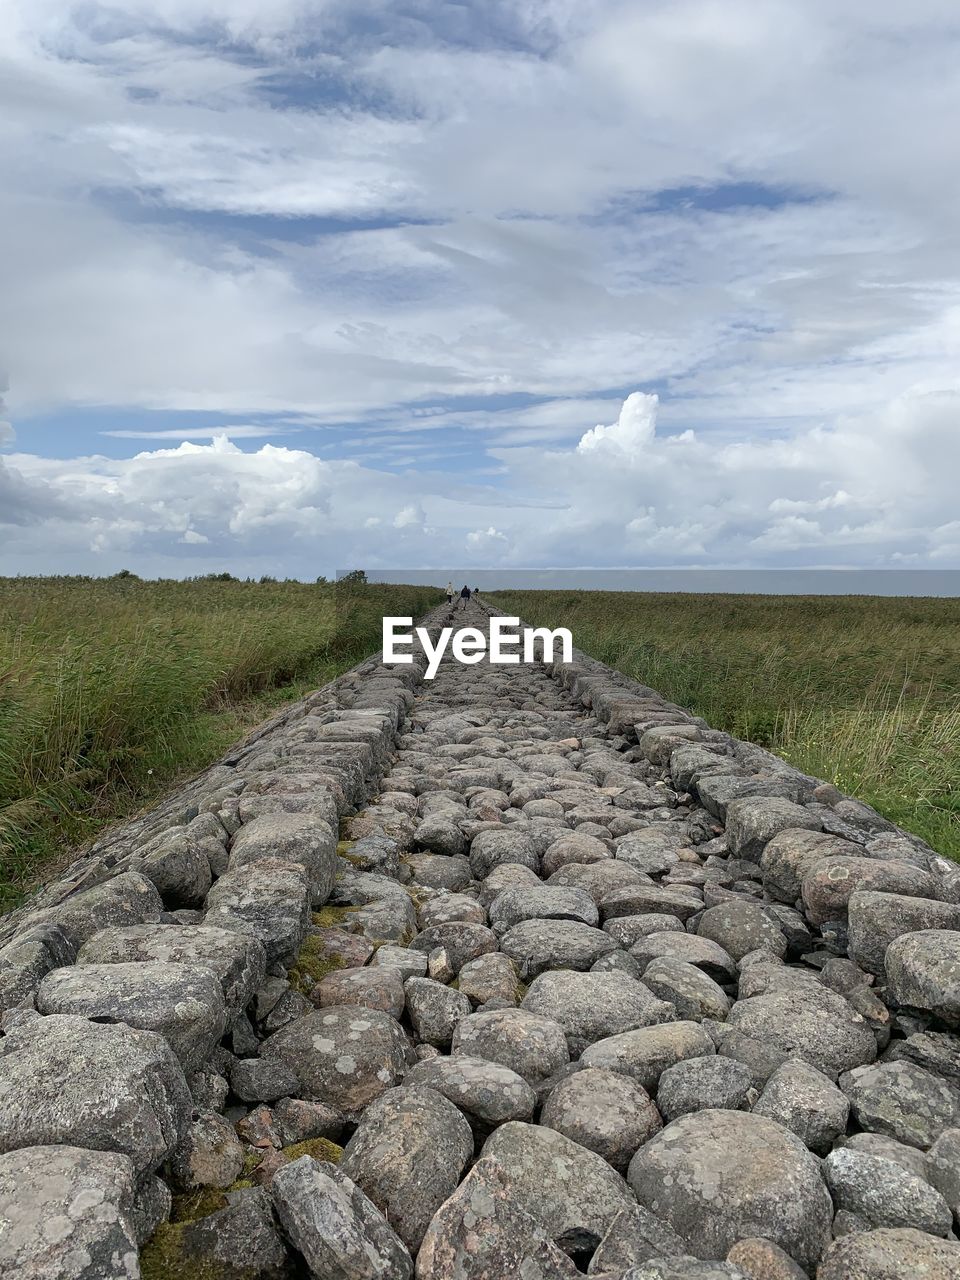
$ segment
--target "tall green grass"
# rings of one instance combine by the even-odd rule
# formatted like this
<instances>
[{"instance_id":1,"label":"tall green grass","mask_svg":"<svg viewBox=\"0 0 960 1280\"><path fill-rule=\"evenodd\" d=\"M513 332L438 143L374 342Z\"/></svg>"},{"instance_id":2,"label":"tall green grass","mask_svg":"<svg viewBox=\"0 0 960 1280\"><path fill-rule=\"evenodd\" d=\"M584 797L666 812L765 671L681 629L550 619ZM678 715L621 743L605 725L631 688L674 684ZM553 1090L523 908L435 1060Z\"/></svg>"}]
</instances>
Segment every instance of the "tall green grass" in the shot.
<instances>
[{"instance_id":1,"label":"tall green grass","mask_svg":"<svg viewBox=\"0 0 960 1280\"><path fill-rule=\"evenodd\" d=\"M0 579L0 905L11 903L52 861L111 819L145 801L177 777L205 765L282 700L295 697L328 680L380 646L383 614L420 615L441 598L432 588L366 585L354 589L320 585L203 580L152 582L120 577L106 580L73 578Z\"/></svg>"},{"instance_id":2,"label":"tall green grass","mask_svg":"<svg viewBox=\"0 0 960 1280\"><path fill-rule=\"evenodd\" d=\"M944 853L960 859L960 600L870 597L809 597L543 591L496 593L495 603L536 625L569 625L578 647L704 716L711 724L773 749L808 773L828 779L847 792L855 794Z\"/></svg>"}]
</instances>

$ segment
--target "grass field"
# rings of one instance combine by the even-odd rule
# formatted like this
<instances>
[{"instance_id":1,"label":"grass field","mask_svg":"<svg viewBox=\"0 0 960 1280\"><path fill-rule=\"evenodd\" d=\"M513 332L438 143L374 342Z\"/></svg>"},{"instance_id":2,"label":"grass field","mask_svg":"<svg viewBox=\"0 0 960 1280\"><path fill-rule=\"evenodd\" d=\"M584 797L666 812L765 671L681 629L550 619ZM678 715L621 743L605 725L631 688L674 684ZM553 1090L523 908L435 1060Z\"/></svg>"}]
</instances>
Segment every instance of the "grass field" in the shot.
<instances>
[{"instance_id":1,"label":"grass field","mask_svg":"<svg viewBox=\"0 0 960 1280\"><path fill-rule=\"evenodd\" d=\"M870 597L821 597L663 594L557 591L495 593L494 603L533 624L568 625L578 647L704 716L713 725L772 748L805 771L858 796L947 855L960 860L960 600Z\"/></svg>"},{"instance_id":2,"label":"grass field","mask_svg":"<svg viewBox=\"0 0 960 1280\"><path fill-rule=\"evenodd\" d=\"M0 909L11 906L38 875L105 823L142 805L177 778L205 766L283 701L301 696L380 647L383 614L420 615L440 599L440 592L424 587L367 585L357 589L292 582L152 581L120 576L112 579L45 578L0 579Z\"/></svg>"}]
</instances>

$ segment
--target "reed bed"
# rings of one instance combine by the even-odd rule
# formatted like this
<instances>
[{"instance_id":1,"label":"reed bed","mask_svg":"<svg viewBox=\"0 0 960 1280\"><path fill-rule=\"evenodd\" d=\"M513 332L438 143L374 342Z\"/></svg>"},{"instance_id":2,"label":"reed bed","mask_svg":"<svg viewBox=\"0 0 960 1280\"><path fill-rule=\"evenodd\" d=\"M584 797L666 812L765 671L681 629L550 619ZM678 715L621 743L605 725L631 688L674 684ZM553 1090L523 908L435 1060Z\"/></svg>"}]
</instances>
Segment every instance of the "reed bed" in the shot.
<instances>
[{"instance_id":1,"label":"reed bed","mask_svg":"<svg viewBox=\"0 0 960 1280\"><path fill-rule=\"evenodd\" d=\"M280 703L320 685L379 647L384 613L419 615L440 600L440 592L421 587L222 581L142 581L129 575L108 579L62 578L0 579L0 906L10 906L36 878L107 822L145 803L177 778L203 767Z\"/></svg>"},{"instance_id":2,"label":"reed bed","mask_svg":"<svg viewBox=\"0 0 960 1280\"><path fill-rule=\"evenodd\" d=\"M804 770L859 796L948 856L960 859L960 599L715 595L553 591L496 592L495 603L535 625L569 625L577 646L703 716L713 725L771 748Z\"/></svg>"}]
</instances>

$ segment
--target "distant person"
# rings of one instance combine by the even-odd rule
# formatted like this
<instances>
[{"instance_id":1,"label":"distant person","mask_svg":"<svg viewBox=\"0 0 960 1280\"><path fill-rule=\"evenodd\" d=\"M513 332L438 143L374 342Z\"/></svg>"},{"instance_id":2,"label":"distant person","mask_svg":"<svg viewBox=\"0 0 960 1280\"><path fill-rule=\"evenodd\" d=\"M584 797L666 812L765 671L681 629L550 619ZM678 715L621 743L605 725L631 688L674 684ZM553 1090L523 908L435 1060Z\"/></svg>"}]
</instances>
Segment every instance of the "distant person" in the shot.
<instances>
[{"instance_id":1,"label":"distant person","mask_svg":"<svg viewBox=\"0 0 960 1280\"><path fill-rule=\"evenodd\" d=\"M446 588L446 593L448 605L452 605L454 590L452 581L448 581Z\"/></svg>"},{"instance_id":2,"label":"distant person","mask_svg":"<svg viewBox=\"0 0 960 1280\"><path fill-rule=\"evenodd\" d=\"M466 585L464 585L460 593L460 601L459 606L461 610L465 610L470 599L471 595L471 589Z\"/></svg>"},{"instance_id":3,"label":"distant person","mask_svg":"<svg viewBox=\"0 0 960 1280\"><path fill-rule=\"evenodd\" d=\"M480 593L480 589L477 587L475 587L472 593L474 597L479 597Z\"/></svg>"}]
</instances>

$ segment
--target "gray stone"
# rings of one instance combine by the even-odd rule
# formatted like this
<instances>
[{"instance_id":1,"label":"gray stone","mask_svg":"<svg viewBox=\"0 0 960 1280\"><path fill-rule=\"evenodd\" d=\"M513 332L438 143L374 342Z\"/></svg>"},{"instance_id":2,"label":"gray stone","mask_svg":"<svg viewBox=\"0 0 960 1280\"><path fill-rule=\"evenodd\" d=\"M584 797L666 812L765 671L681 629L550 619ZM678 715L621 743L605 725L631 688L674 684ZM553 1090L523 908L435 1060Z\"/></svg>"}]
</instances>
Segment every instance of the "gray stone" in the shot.
<instances>
[{"instance_id":1,"label":"gray stone","mask_svg":"<svg viewBox=\"0 0 960 1280\"><path fill-rule=\"evenodd\" d=\"M462 856L451 856L427 853L414 853L407 856L404 860L411 870L417 883L426 887L458 892L466 887L472 879L469 860Z\"/></svg>"},{"instance_id":2,"label":"gray stone","mask_svg":"<svg viewBox=\"0 0 960 1280\"><path fill-rule=\"evenodd\" d=\"M73 947L78 948L95 933L106 927L157 922L164 912L163 903L155 887L146 876L133 871L125 872L89 889L73 894L56 907L31 914L24 923L27 927L38 923L57 925Z\"/></svg>"},{"instance_id":3,"label":"gray stone","mask_svg":"<svg viewBox=\"0 0 960 1280\"><path fill-rule=\"evenodd\" d=\"M501 940L501 950L516 963L521 978L526 982L549 969L571 969L586 971L604 954L617 948L617 942L605 931L577 922L565 920L550 921L531 920L517 925L506 933Z\"/></svg>"},{"instance_id":4,"label":"gray stone","mask_svg":"<svg viewBox=\"0 0 960 1280\"><path fill-rule=\"evenodd\" d=\"M813 1270L829 1240L833 1209L817 1161L795 1135L766 1118L739 1111L705 1110L677 1119L636 1153L627 1175L639 1201L673 1227L698 1259L721 1259L740 1238L758 1235L771 1240L809 1271Z\"/></svg>"},{"instance_id":5,"label":"gray stone","mask_svg":"<svg viewBox=\"0 0 960 1280\"><path fill-rule=\"evenodd\" d=\"M722 1020L728 1015L732 1002L719 985L700 968L679 960L662 957L652 961L644 971L644 985L662 1000L671 1003L680 1019L698 1021L707 1018Z\"/></svg>"},{"instance_id":6,"label":"gray stone","mask_svg":"<svg viewBox=\"0 0 960 1280\"><path fill-rule=\"evenodd\" d=\"M474 1149L472 1130L462 1114L447 1098L431 1088L406 1084L382 1095L366 1109L356 1130L346 1147L340 1168L382 1212L411 1253L415 1255L433 1215L455 1190Z\"/></svg>"},{"instance_id":7,"label":"gray stone","mask_svg":"<svg viewBox=\"0 0 960 1280\"><path fill-rule=\"evenodd\" d=\"M457 975L465 965L483 955L497 950L497 937L490 929L482 925L466 922L454 922L434 926L423 931L410 941L410 948L427 954L441 947L447 952L453 974Z\"/></svg>"},{"instance_id":8,"label":"gray stone","mask_svg":"<svg viewBox=\"0 0 960 1280\"><path fill-rule=\"evenodd\" d=\"M277 1058L293 1071L300 1083L301 1095L308 1100L325 1102L346 1117L358 1118L367 1106L388 1089L399 1083L407 1069L415 1060L408 1038L396 1020L382 1012L346 1005L309 1014L291 1023L268 1038L261 1046L261 1056L267 1059Z\"/></svg>"},{"instance_id":9,"label":"gray stone","mask_svg":"<svg viewBox=\"0 0 960 1280\"><path fill-rule=\"evenodd\" d=\"M153 1170L176 1149L189 1123L192 1101L181 1066L166 1041L159 1035L122 1025L101 1025L76 1016L56 1015L37 1019L9 1031L0 1041L3 1070L0 1080L0 1152L44 1144L62 1144L127 1155L139 1174Z\"/></svg>"},{"instance_id":10,"label":"gray stone","mask_svg":"<svg viewBox=\"0 0 960 1280\"><path fill-rule=\"evenodd\" d=\"M850 1107L848 1098L830 1079L807 1062L792 1058L776 1070L770 1077L753 1109L754 1113L768 1117L795 1133L808 1148L820 1156L826 1154L834 1143L846 1130Z\"/></svg>"},{"instance_id":11,"label":"gray stone","mask_svg":"<svg viewBox=\"0 0 960 1280\"><path fill-rule=\"evenodd\" d=\"M496 1163L481 1159L434 1217L426 1233L417 1258L417 1280L504 1280L511 1276L521 1280L576 1280L577 1270L548 1237L535 1217L518 1203L511 1180Z\"/></svg>"},{"instance_id":12,"label":"gray stone","mask_svg":"<svg viewBox=\"0 0 960 1280\"><path fill-rule=\"evenodd\" d=\"M785 934L760 906L750 902L730 900L707 909L700 918L697 928L697 934L716 943L736 961L742 960L747 954L762 949L782 958L787 952L787 940Z\"/></svg>"},{"instance_id":13,"label":"gray stone","mask_svg":"<svg viewBox=\"0 0 960 1280\"><path fill-rule=\"evenodd\" d=\"M908 1172L923 1180L932 1182L929 1154L884 1135L868 1132L859 1132L845 1139L842 1145L850 1149L885 1158L899 1165Z\"/></svg>"},{"instance_id":14,"label":"gray stone","mask_svg":"<svg viewBox=\"0 0 960 1280\"><path fill-rule=\"evenodd\" d=\"M960 1217L960 1128L951 1128L944 1131L937 1139L928 1152L926 1161L927 1171L926 1175L930 1183L940 1192L955 1215Z\"/></svg>"},{"instance_id":15,"label":"gray stone","mask_svg":"<svg viewBox=\"0 0 960 1280\"><path fill-rule=\"evenodd\" d=\"M134 1219L135 1173L131 1160L121 1154L94 1152L69 1145L38 1145L0 1155L0 1276L25 1280L132 1280L139 1275L137 1234Z\"/></svg>"},{"instance_id":16,"label":"gray stone","mask_svg":"<svg viewBox=\"0 0 960 1280\"><path fill-rule=\"evenodd\" d=\"M520 1207L534 1218L540 1229L566 1253L573 1255L594 1250L620 1211L634 1203L632 1194L621 1176L602 1158L552 1129L537 1125L510 1122L495 1130L484 1146L480 1163L487 1169L492 1165L504 1178L510 1194Z\"/></svg>"},{"instance_id":17,"label":"gray stone","mask_svg":"<svg viewBox=\"0 0 960 1280\"><path fill-rule=\"evenodd\" d=\"M669 1067L661 1074L657 1089L657 1105L665 1121L669 1122L683 1115L706 1109L720 1109L739 1110L748 1108L750 1098L757 1096L752 1092L752 1077L749 1069L737 1061L715 1055L705 1055L684 1060Z\"/></svg>"},{"instance_id":18,"label":"gray stone","mask_svg":"<svg viewBox=\"0 0 960 1280\"><path fill-rule=\"evenodd\" d=\"M738 1241L727 1254L727 1261L737 1267L747 1280L806 1280L806 1274L800 1266L773 1242L760 1238L749 1238Z\"/></svg>"},{"instance_id":19,"label":"gray stone","mask_svg":"<svg viewBox=\"0 0 960 1280\"><path fill-rule=\"evenodd\" d=\"M464 966L458 976L458 990L476 1004L483 1004L492 998L503 999L516 1004L521 989L516 969L511 959L498 951L480 957Z\"/></svg>"},{"instance_id":20,"label":"gray stone","mask_svg":"<svg viewBox=\"0 0 960 1280\"><path fill-rule=\"evenodd\" d=\"M909 1229L880 1229L849 1235L834 1241L825 1254L817 1273L817 1280L910 1280L956 1280L960 1273L960 1246L917 1230Z\"/></svg>"},{"instance_id":21,"label":"gray stone","mask_svg":"<svg viewBox=\"0 0 960 1280\"><path fill-rule=\"evenodd\" d=\"M819 817L806 808L787 799L755 796L730 800L726 813L726 832L729 851L732 855L756 862L760 860L766 844L782 831L801 829L821 830L822 823Z\"/></svg>"},{"instance_id":22,"label":"gray stone","mask_svg":"<svg viewBox=\"0 0 960 1280\"><path fill-rule=\"evenodd\" d=\"M313 1002L323 1008L346 1004L358 1005L365 1008L378 1010L398 1019L402 1016L406 1005L404 986L400 973L396 968L382 967L355 967L336 970L324 976L310 994Z\"/></svg>"},{"instance_id":23,"label":"gray stone","mask_svg":"<svg viewBox=\"0 0 960 1280\"><path fill-rule=\"evenodd\" d=\"M848 931L850 956L861 968L877 976L883 976L885 955L888 947L895 939L905 934L929 930L960 930L960 906L948 903L896 894L857 890L848 901Z\"/></svg>"},{"instance_id":24,"label":"gray stone","mask_svg":"<svg viewBox=\"0 0 960 1280\"><path fill-rule=\"evenodd\" d=\"M853 1114L863 1129L892 1137L905 1144L923 1149L929 1148L944 1129L960 1125L960 1091L927 1071L908 1062L894 1061L860 1067L840 1077L840 1086L850 1099Z\"/></svg>"},{"instance_id":25,"label":"gray stone","mask_svg":"<svg viewBox=\"0 0 960 1280\"><path fill-rule=\"evenodd\" d=\"M276 861L260 861L228 870L213 886L207 898L205 923L256 938L264 945L268 963L292 964L305 938L310 922L310 894L306 874L300 865Z\"/></svg>"},{"instance_id":26,"label":"gray stone","mask_svg":"<svg viewBox=\"0 0 960 1280\"><path fill-rule=\"evenodd\" d=\"M654 1259L636 1268L632 1268L623 1276L622 1280L747 1280L742 1271L732 1263L726 1262L697 1260L687 1256L674 1259Z\"/></svg>"},{"instance_id":27,"label":"gray stone","mask_svg":"<svg viewBox=\"0 0 960 1280\"><path fill-rule=\"evenodd\" d=\"M736 963L723 947L709 938L678 931L659 931L642 938L631 946L630 953L640 964L642 970L652 961L659 958L667 958L686 962L702 969L708 976L721 983L733 980L737 973Z\"/></svg>"},{"instance_id":28,"label":"gray stone","mask_svg":"<svg viewBox=\"0 0 960 1280\"><path fill-rule=\"evenodd\" d=\"M38 924L20 932L8 943L0 949L0 1010L5 1010L30 1003L43 977L54 968L73 963L75 956L73 947L59 926Z\"/></svg>"},{"instance_id":29,"label":"gray stone","mask_svg":"<svg viewBox=\"0 0 960 1280\"><path fill-rule=\"evenodd\" d=\"M833 856L856 856L862 853L861 847L852 842L818 830L802 828L793 828L779 831L763 848L759 862L765 888L771 896L785 903L792 904L801 897L801 886L806 874L826 858Z\"/></svg>"},{"instance_id":30,"label":"gray stone","mask_svg":"<svg viewBox=\"0 0 960 1280\"><path fill-rule=\"evenodd\" d=\"M228 1280L237 1275L252 1274L259 1280L285 1280L289 1273L290 1260L276 1225L269 1196L262 1187L248 1187L227 1193L227 1207L187 1223L181 1229L181 1257L191 1260L202 1275L207 1270Z\"/></svg>"},{"instance_id":31,"label":"gray stone","mask_svg":"<svg viewBox=\"0 0 960 1280\"><path fill-rule=\"evenodd\" d=\"M54 970L43 980L37 993L37 1006L43 1014L79 1015L86 1018L125 1024L142 1030L158 1032L166 1039L187 1073L201 1067L225 1031L226 1017L222 988L215 974L206 967L146 960L140 963L89 964Z\"/></svg>"},{"instance_id":32,"label":"gray stone","mask_svg":"<svg viewBox=\"0 0 960 1280\"><path fill-rule=\"evenodd\" d=\"M503 934L521 921L553 919L578 921L595 927L599 920L598 909L591 896L581 889L562 887L558 885L543 885L539 887L506 889L495 898L489 907L489 917L491 926L496 933Z\"/></svg>"},{"instance_id":33,"label":"gray stone","mask_svg":"<svg viewBox=\"0 0 960 1280\"><path fill-rule=\"evenodd\" d=\"M469 860L472 874L475 879L483 880L497 867L506 863L523 865L534 872L539 872L541 855L527 825L483 831L474 838L470 847Z\"/></svg>"},{"instance_id":34,"label":"gray stone","mask_svg":"<svg viewBox=\"0 0 960 1280\"><path fill-rule=\"evenodd\" d=\"M711 1054L714 1050L712 1038L694 1021L679 1021L628 1032L599 1041L584 1051L581 1060L582 1066L604 1068L619 1072L632 1078L648 1091L654 1091L662 1073L667 1067L685 1059Z\"/></svg>"},{"instance_id":35,"label":"gray stone","mask_svg":"<svg viewBox=\"0 0 960 1280\"><path fill-rule=\"evenodd\" d=\"M472 1012L472 1006L467 996L460 991L427 978L414 977L407 980L404 986L408 1014L418 1041L442 1048L449 1047L459 1020Z\"/></svg>"},{"instance_id":36,"label":"gray stone","mask_svg":"<svg viewBox=\"0 0 960 1280\"><path fill-rule=\"evenodd\" d=\"M191 1122L181 1142L167 1162L167 1172L174 1186L182 1191L205 1187L227 1188L239 1178L244 1162L244 1151L231 1124L222 1116L213 1112L200 1112Z\"/></svg>"},{"instance_id":37,"label":"gray stone","mask_svg":"<svg viewBox=\"0 0 960 1280\"><path fill-rule=\"evenodd\" d=\"M703 908L703 899L692 889L653 884L636 883L611 890L604 896L600 903L601 916L605 921L624 916L659 914L674 915L679 921L685 921Z\"/></svg>"},{"instance_id":38,"label":"gray stone","mask_svg":"<svg viewBox=\"0 0 960 1280\"><path fill-rule=\"evenodd\" d=\"M201 906L212 883L211 857L207 850L212 850L214 861L223 861L222 842L203 837L183 827L173 827L154 838L130 863L130 868L146 876L155 886L165 905L171 908L188 908Z\"/></svg>"},{"instance_id":39,"label":"gray stone","mask_svg":"<svg viewBox=\"0 0 960 1280\"><path fill-rule=\"evenodd\" d=\"M371 967L376 968L384 967L398 970L403 981L410 977L427 975L428 959L423 952L387 944L377 948L371 961Z\"/></svg>"},{"instance_id":40,"label":"gray stone","mask_svg":"<svg viewBox=\"0 0 960 1280\"><path fill-rule=\"evenodd\" d=\"M295 1094L300 1086L297 1076L285 1063L275 1059L250 1058L237 1060L232 1064L230 1072L230 1086L234 1094L243 1101L269 1103Z\"/></svg>"},{"instance_id":41,"label":"gray stone","mask_svg":"<svg viewBox=\"0 0 960 1280\"><path fill-rule=\"evenodd\" d=\"M561 1133L573 1141L599 1155L622 1174L637 1149L663 1127L660 1113L645 1089L626 1076L604 1069L585 1069L576 1072L560 1082L551 1092L543 1108L540 1123Z\"/></svg>"},{"instance_id":42,"label":"gray stone","mask_svg":"<svg viewBox=\"0 0 960 1280\"><path fill-rule=\"evenodd\" d=\"M877 891L918 897L931 896L937 892L937 881L927 873L906 863L855 856L830 856L807 871L800 888L807 918L817 925L846 916L850 896L857 891Z\"/></svg>"},{"instance_id":43,"label":"gray stone","mask_svg":"<svg viewBox=\"0 0 960 1280\"><path fill-rule=\"evenodd\" d=\"M571 1058L577 1058L589 1044L621 1032L666 1021L672 1016L672 1009L652 995L645 985L620 973L583 973L572 971L555 971L541 974L531 983L520 1007L558 1023L564 1029Z\"/></svg>"},{"instance_id":44,"label":"gray stone","mask_svg":"<svg viewBox=\"0 0 960 1280\"><path fill-rule=\"evenodd\" d=\"M828 1154L823 1164L824 1175L837 1208L855 1213L874 1227L912 1227L943 1237L950 1232L953 1220L951 1209L942 1195L927 1182L886 1158L847 1148L840 1148Z\"/></svg>"},{"instance_id":45,"label":"gray stone","mask_svg":"<svg viewBox=\"0 0 960 1280\"><path fill-rule=\"evenodd\" d=\"M590 1261L588 1275L597 1277L620 1276L628 1269L656 1259L679 1257L686 1254L686 1245L672 1228L641 1205L631 1205L617 1215Z\"/></svg>"},{"instance_id":46,"label":"gray stone","mask_svg":"<svg viewBox=\"0 0 960 1280\"><path fill-rule=\"evenodd\" d=\"M454 1055L463 1054L504 1065L534 1085L546 1079L567 1064L570 1056L563 1028L555 1021L525 1009L506 1008L474 1013L460 1020L453 1034L452 1051Z\"/></svg>"},{"instance_id":47,"label":"gray stone","mask_svg":"<svg viewBox=\"0 0 960 1280\"><path fill-rule=\"evenodd\" d=\"M266 953L262 944L255 938L206 925L147 924L105 929L98 932L83 945L77 957L77 965L130 963L148 961L204 966L212 970L220 981L227 1009L228 1025L248 1005L264 981L266 969Z\"/></svg>"},{"instance_id":48,"label":"gray stone","mask_svg":"<svg viewBox=\"0 0 960 1280\"><path fill-rule=\"evenodd\" d=\"M775 992L736 1002L728 1017L728 1024L792 1056L804 1059L831 1077L849 1069L874 1061L877 1053L876 1039L868 1024L843 998L816 983L806 988Z\"/></svg>"},{"instance_id":49,"label":"gray stone","mask_svg":"<svg viewBox=\"0 0 960 1280\"><path fill-rule=\"evenodd\" d=\"M281 1167L271 1180L270 1191L278 1216L289 1239L304 1258L311 1276L318 1280L412 1280L413 1264L408 1252L383 1215L353 1182L334 1165L305 1156Z\"/></svg>"},{"instance_id":50,"label":"gray stone","mask_svg":"<svg viewBox=\"0 0 960 1280\"><path fill-rule=\"evenodd\" d=\"M451 1057L437 1056L417 1064L404 1076L404 1085L419 1085L435 1090L459 1108L480 1132L486 1132L510 1120L528 1121L532 1119L536 1103L536 1095L532 1087L515 1071L499 1063L459 1053Z\"/></svg>"},{"instance_id":51,"label":"gray stone","mask_svg":"<svg viewBox=\"0 0 960 1280\"><path fill-rule=\"evenodd\" d=\"M231 843L229 866L231 870L258 862L277 861L300 865L307 875L313 907L322 906L330 896L337 868L337 834L325 820L313 814L278 812L257 817L243 825Z\"/></svg>"},{"instance_id":52,"label":"gray stone","mask_svg":"<svg viewBox=\"0 0 960 1280\"><path fill-rule=\"evenodd\" d=\"M901 935L889 945L885 958L888 993L898 1005L931 1013L947 1025L955 1028L960 1026L960 932L932 929Z\"/></svg>"}]
</instances>

